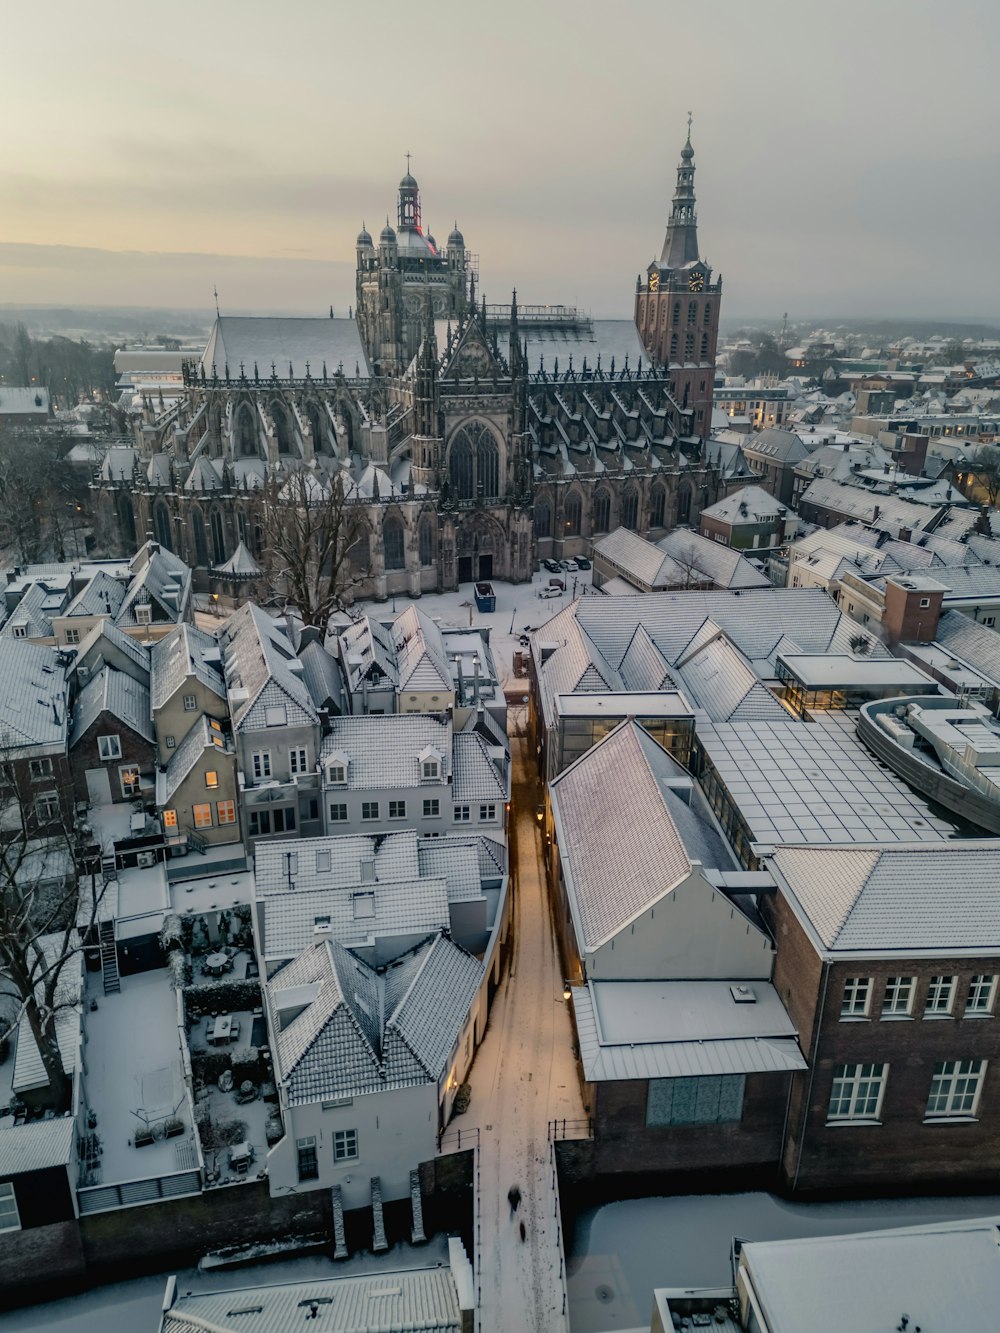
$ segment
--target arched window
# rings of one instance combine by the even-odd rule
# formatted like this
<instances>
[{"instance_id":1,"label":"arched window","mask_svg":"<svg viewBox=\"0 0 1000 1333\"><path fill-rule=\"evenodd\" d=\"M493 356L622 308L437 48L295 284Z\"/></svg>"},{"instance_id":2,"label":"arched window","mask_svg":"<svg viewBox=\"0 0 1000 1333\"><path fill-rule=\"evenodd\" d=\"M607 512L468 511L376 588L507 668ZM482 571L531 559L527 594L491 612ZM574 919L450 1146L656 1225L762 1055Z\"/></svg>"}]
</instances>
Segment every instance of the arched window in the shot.
<instances>
[{"instance_id":1,"label":"arched window","mask_svg":"<svg viewBox=\"0 0 1000 1333\"><path fill-rule=\"evenodd\" d=\"M365 574L370 573L371 567L370 538L368 533L363 533L349 549L349 558L351 567L356 573Z\"/></svg>"},{"instance_id":2,"label":"arched window","mask_svg":"<svg viewBox=\"0 0 1000 1333\"><path fill-rule=\"evenodd\" d=\"M405 568L404 536L402 524L399 519L393 516L389 516L383 522L383 542L385 567L386 571L401 570Z\"/></svg>"},{"instance_id":3,"label":"arched window","mask_svg":"<svg viewBox=\"0 0 1000 1333\"><path fill-rule=\"evenodd\" d=\"M708 359L709 339L709 335L705 332L701 338L701 360L704 361Z\"/></svg>"},{"instance_id":4,"label":"arched window","mask_svg":"<svg viewBox=\"0 0 1000 1333\"><path fill-rule=\"evenodd\" d=\"M238 509L237 514L237 526L238 540L241 542L249 549L250 546L247 517L244 511Z\"/></svg>"},{"instance_id":5,"label":"arched window","mask_svg":"<svg viewBox=\"0 0 1000 1333\"><path fill-rule=\"evenodd\" d=\"M173 549L170 515L165 502L159 500L154 503L153 511L154 529L157 541L165 550L172 551Z\"/></svg>"},{"instance_id":6,"label":"arched window","mask_svg":"<svg viewBox=\"0 0 1000 1333\"><path fill-rule=\"evenodd\" d=\"M694 324L697 320L697 315L698 305L697 301L690 301L688 308L688 324Z\"/></svg>"},{"instance_id":7,"label":"arched window","mask_svg":"<svg viewBox=\"0 0 1000 1333\"><path fill-rule=\"evenodd\" d=\"M499 448L495 434L485 423L474 421L458 430L452 440L449 457L449 472L456 497L462 499L494 499L500 494Z\"/></svg>"},{"instance_id":8,"label":"arched window","mask_svg":"<svg viewBox=\"0 0 1000 1333\"><path fill-rule=\"evenodd\" d=\"M194 544L195 564L200 567L206 567L208 563L206 537L204 519L200 508L194 507L191 513L191 522Z\"/></svg>"},{"instance_id":9,"label":"arched window","mask_svg":"<svg viewBox=\"0 0 1000 1333\"><path fill-rule=\"evenodd\" d=\"M419 541L419 553L420 563L422 567L432 566L435 562L434 550L435 544L435 535L433 521L429 516L425 516L421 519L418 531Z\"/></svg>"},{"instance_id":10,"label":"arched window","mask_svg":"<svg viewBox=\"0 0 1000 1333\"><path fill-rule=\"evenodd\" d=\"M693 358L694 352L694 333L687 333L685 336L685 360L690 362Z\"/></svg>"},{"instance_id":11,"label":"arched window","mask_svg":"<svg viewBox=\"0 0 1000 1333\"><path fill-rule=\"evenodd\" d=\"M254 456L258 454L258 442L254 407L245 402L238 409L236 430L237 452L240 457Z\"/></svg>"},{"instance_id":12,"label":"arched window","mask_svg":"<svg viewBox=\"0 0 1000 1333\"><path fill-rule=\"evenodd\" d=\"M711 315L711 303L707 301L703 308L703 321L706 326L710 323Z\"/></svg>"},{"instance_id":13,"label":"arched window","mask_svg":"<svg viewBox=\"0 0 1000 1333\"><path fill-rule=\"evenodd\" d=\"M543 539L551 537L551 510L547 501L535 504L534 520L535 524L535 535L537 539Z\"/></svg>"},{"instance_id":14,"label":"arched window","mask_svg":"<svg viewBox=\"0 0 1000 1333\"><path fill-rule=\"evenodd\" d=\"M624 496L622 504L622 526L634 531L638 528L638 497L635 491L631 490Z\"/></svg>"},{"instance_id":15,"label":"arched window","mask_svg":"<svg viewBox=\"0 0 1000 1333\"><path fill-rule=\"evenodd\" d=\"M688 523L690 519L692 495L690 485L684 481L678 488L677 497L677 520L678 524Z\"/></svg>"},{"instance_id":16,"label":"arched window","mask_svg":"<svg viewBox=\"0 0 1000 1333\"><path fill-rule=\"evenodd\" d=\"M650 528L662 528L665 524L665 514L666 492L664 486L657 486L652 490L650 516Z\"/></svg>"},{"instance_id":17,"label":"arched window","mask_svg":"<svg viewBox=\"0 0 1000 1333\"><path fill-rule=\"evenodd\" d=\"M318 405L311 403L308 409L308 416L314 451L320 453L329 452L329 440L324 417Z\"/></svg>"},{"instance_id":18,"label":"arched window","mask_svg":"<svg viewBox=\"0 0 1000 1333\"><path fill-rule=\"evenodd\" d=\"M254 522L252 532L252 544L251 548L254 555L259 557L263 548L263 535L261 526L259 522Z\"/></svg>"},{"instance_id":19,"label":"arched window","mask_svg":"<svg viewBox=\"0 0 1000 1333\"><path fill-rule=\"evenodd\" d=\"M217 507L211 510L210 519L211 534L213 553L213 563L217 566L223 564L226 559L226 546L222 513Z\"/></svg>"},{"instance_id":20,"label":"arched window","mask_svg":"<svg viewBox=\"0 0 1000 1333\"><path fill-rule=\"evenodd\" d=\"M676 325L680 320L681 305L679 301L674 303L672 313L672 323Z\"/></svg>"},{"instance_id":21,"label":"arched window","mask_svg":"<svg viewBox=\"0 0 1000 1333\"><path fill-rule=\"evenodd\" d=\"M279 453L288 453L292 451L291 438L288 419L285 409L278 401L273 401L270 405L270 412L274 425L274 431Z\"/></svg>"},{"instance_id":22,"label":"arched window","mask_svg":"<svg viewBox=\"0 0 1000 1333\"><path fill-rule=\"evenodd\" d=\"M605 490L600 490L595 496L593 504L593 532L598 533L608 533L610 523L610 494Z\"/></svg>"},{"instance_id":23,"label":"arched window","mask_svg":"<svg viewBox=\"0 0 1000 1333\"><path fill-rule=\"evenodd\" d=\"M564 509L564 530L566 536L576 536L580 534L581 526L582 507L580 496L574 491L567 497Z\"/></svg>"},{"instance_id":24,"label":"arched window","mask_svg":"<svg viewBox=\"0 0 1000 1333\"><path fill-rule=\"evenodd\" d=\"M126 550L130 552L134 551L136 540L136 535L134 511L131 499L126 493L120 493L117 498L117 516L120 536Z\"/></svg>"},{"instance_id":25,"label":"arched window","mask_svg":"<svg viewBox=\"0 0 1000 1333\"><path fill-rule=\"evenodd\" d=\"M676 361L678 350L678 335L676 332L671 334L670 343L670 351L669 355L671 361Z\"/></svg>"}]
</instances>

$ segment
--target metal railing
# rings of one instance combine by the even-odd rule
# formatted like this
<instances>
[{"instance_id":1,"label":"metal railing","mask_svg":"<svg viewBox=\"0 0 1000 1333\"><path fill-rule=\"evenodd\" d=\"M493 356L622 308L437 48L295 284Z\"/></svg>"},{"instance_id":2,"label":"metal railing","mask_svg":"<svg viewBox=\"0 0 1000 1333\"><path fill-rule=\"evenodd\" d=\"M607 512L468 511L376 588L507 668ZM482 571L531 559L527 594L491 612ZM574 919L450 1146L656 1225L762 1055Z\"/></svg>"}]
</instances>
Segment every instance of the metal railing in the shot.
<instances>
[{"instance_id":1,"label":"metal railing","mask_svg":"<svg viewBox=\"0 0 1000 1333\"><path fill-rule=\"evenodd\" d=\"M79 1212L83 1215L156 1202L166 1199L201 1193L202 1187L201 1176L199 1170L188 1170L140 1180L78 1188L77 1193Z\"/></svg>"},{"instance_id":2,"label":"metal railing","mask_svg":"<svg viewBox=\"0 0 1000 1333\"><path fill-rule=\"evenodd\" d=\"M578 1119L573 1120L565 1119L548 1121L548 1139L550 1143L559 1140L585 1140L594 1138L594 1118Z\"/></svg>"},{"instance_id":3,"label":"metal railing","mask_svg":"<svg viewBox=\"0 0 1000 1333\"><path fill-rule=\"evenodd\" d=\"M438 1142L438 1155L445 1155L478 1148L480 1143L480 1132L478 1127L473 1128L452 1130L441 1135Z\"/></svg>"}]
</instances>

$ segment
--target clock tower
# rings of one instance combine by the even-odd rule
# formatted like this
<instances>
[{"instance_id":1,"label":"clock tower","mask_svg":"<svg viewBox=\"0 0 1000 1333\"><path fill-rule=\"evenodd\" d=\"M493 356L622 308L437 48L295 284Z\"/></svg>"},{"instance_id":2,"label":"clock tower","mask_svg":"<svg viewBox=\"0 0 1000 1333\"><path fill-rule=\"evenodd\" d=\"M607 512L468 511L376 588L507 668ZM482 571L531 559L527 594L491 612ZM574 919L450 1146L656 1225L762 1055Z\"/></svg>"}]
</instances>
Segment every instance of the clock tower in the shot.
<instances>
[{"instance_id":1,"label":"clock tower","mask_svg":"<svg viewBox=\"0 0 1000 1333\"><path fill-rule=\"evenodd\" d=\"M674 197L660 258L649 265L645 279L637 279L634 320L651 361L668 370L673 395L679 407L690 414L690 436L706 440L710 432L722 280L699 255L694 183L694 152L690 138L691 119L689 115L687 140L682 150Z\"/></svg>"}]
</instances>

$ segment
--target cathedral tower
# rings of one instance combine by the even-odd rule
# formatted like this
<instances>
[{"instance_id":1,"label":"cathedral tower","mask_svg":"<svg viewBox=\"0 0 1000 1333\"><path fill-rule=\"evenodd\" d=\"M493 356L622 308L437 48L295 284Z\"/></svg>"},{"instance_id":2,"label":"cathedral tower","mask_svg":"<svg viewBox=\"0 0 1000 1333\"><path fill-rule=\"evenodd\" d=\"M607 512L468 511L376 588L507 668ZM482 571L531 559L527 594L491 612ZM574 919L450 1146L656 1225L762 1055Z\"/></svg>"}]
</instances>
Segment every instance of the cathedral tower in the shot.
<instances>
[{"instance_id":1,"label":"cathedral tower","mask_svg":"<svg viewBox=\"0 0 1000 1333\"><path fill-rule=\"evenodd\" d=\"M672 393L679 407L691 413L691 435L706 439L710 433L722 280L699 255L694 181L695 165L688 118L688 136L681 153L675 191L660 258L649 265L645 280L638 278L635 301L635 323L651 360L669 370Z\"/></svg>"}]
</instances>

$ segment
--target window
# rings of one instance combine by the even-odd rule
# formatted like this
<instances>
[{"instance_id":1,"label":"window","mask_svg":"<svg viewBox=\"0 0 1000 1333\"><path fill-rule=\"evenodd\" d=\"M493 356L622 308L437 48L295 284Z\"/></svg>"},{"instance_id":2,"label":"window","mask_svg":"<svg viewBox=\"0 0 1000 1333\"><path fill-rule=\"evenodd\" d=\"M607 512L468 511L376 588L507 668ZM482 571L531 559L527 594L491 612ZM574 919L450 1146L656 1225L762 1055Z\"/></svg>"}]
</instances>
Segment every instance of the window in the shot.
<instances>
[{"instance_id":1,"label":"window","mask_svg":"<svg viewBox=\"0 0 1000 1333\"><path fill-rule=\"evenodd\" d=\"M496 803L490 803L488 804L480 804L479 809L479 822L495 822L496 818Z\"/></svg>"},{"instance_id":2,"label":"window","mask_svg":"<svg viewBox=\"0 0 1000 1333\"><path fill-rule=\"evenodd\" d=\"M362 802L362 820L378 820L379 816L379 804L376 800L375 801Z\"/></svg>"},{"instance_id":3,"label":"window","mask_svg":"<svg viewBox=\"0 0 1000 1333\"><path fill-rule=\"evenodd\" d=\"M388 517L383 524L383 536L384 566L387 571L401 570L405 568L404 534L402 525L396 517Z\"/></svg>"},{"instance_id":4,"label":"window","mask_svg":"<svg viewBox=\"0 0 1000 1333\"><path fill-rule=\"evenodd\" d=\"M80 631L77 629L67 629L65 632L65 640L68 645L75 645L80 643Z\"/></svg>"},{"instance_id":5,"label":"window","mask_svg":"<svg viewBox=\"0 0 1000 1333\"><path fill-rule=\"evenodd\" d=\"M212 814L212 807L210 803L194 804L193 811L194 825L195 829L211 828L213 823Z\"/></svg>"},{"instance_id":6,"label":"window","mask_svg":"<svg viewBox=\"0 0 1000 1333\"><path fill-rule=\"evenodd\" d=\"M296 819L294 807L280 808L273 811L273 824L275 833L279 833L287 831L294 831L296 827Z\"/></svg>"},{"instance_id":7,"label":"window","mask_svg":"<svg viewBox=\"0 0 1000 1333\"><path fill-rule=\"evenodd\" d=\"M919 606L921 609L926 608L930 606L930 597L924 597L919 600Z\"/></svg>"},{"instance_id":8,"label":"window","mask_svg":"<svg viewBox=\"0 0 1000 1333\"><path fill-rule=\"evenodd\" d=\"M886 1078L887 1068L885 1064L836 1065L828 1113L828 1120L877 1120L880 1112Z\"/></svg>"},{"instance_id":9,"label":"window","mask_svg":"<svg viewBox=\"0 0 1000 1333\"><path fill-rule=\"evenodd\" d=\"M926 1118L975 1115L986 1067L986 1061L980 1060L948 1061L935 1063L926 1110Z\"/></svg>"},{"instance_id":10,"label":"window","mask_svg":"<svg viewBox=\"0 0 1000 1333\"><path fill-rule=\"evenodd\" d=\"M406 803L402 800L389 800L389 819L406 819Z\"/></svg>"},{"instance_id":11,"label":"window","mask_svg":"<svg viewBox=\"0 0 1000 1333\"><path fill-rule=\"evenodd\" d=\"M264 752L257 752L252 755L252 763L254 779L259 780L266 779L271 777L271 758L269 750Z\"/></svg>"},{"instance_id":12,"label":"window","mask_svg":"<svg viewBox=\"0 0 1000 1333\"><path fill-rule=\"evenodd\" d=\"M354 919L370 919L375 917L376 913L374 892L365 891L352 894L352 910Z\"/></svg>"},{"instance_id":13,"label":"window","mask_svg":"<svg viewBox=\"0 0 1000 1333\"><path fill-rule=\"evenodd\" d=\"M271 834L271 816L268 810L251 810L249 817L249 832L251 837Z\"/></svg>"},{"instance_id":14,"label":"window","mask_svg":"<svg viewBox=\"0 0 1000 1333\"><path fill-rule=\"evenodd\" d=\"M328 1100L321 1102L321 1110L327 1110L338 1109L344 1107L350 1107L353 1103L353 1097L345 1097Z\"/></svg>"},{"instance_id":15,"label":"window","mask_svg":"<svg viewBox=\"0 0 1000 1333\"><path fill-rule=\"evenodd\" d=\"M173 749L176 745L176 741L174 735L167 735L165 738L165 745L167 749Z\"/></svg>"},{"instance_id":16,"label":"window","mask_svg":"<svg viewBox=\"0 0 1000 1333\"><path fill-rule=\"evenodd\" d=\"M308 772L307 757L307 752L305 748L294 748L289 751L289 770L292 775L300 775Z\"/></svg>"},{"instance_id":17,"label":"window","mask_svg":"<svg viewBox=\"0 0 1000 1333\"><path fill-rule=\"evenodd\" d=\"M178 825L177 814L176 810L172 809L168 809L163 811L162 817L164 830L176 830Z\"/></svg>"},{"instance_id":18,"label":"window","mask_svg":"<svg viewBox=\"0 0 1000 1333\"><path fill-rule=\"evenodd\" d=\"M971 978L965 1010L967 1015L988 1015L992 1013L995 996L996 984L996 975L975 975Z\"/></svg>"},{"instance_id":19,"label":"window","mask_svg":"<svg viewBox=\"0 0 1000 1333\"><path fill-rule=\"evenodd\" d=\"M51 758L38 758L29 761L29 771L32 781L36 781L51 777L53 773L53 766Z\"/></svg>"},{"instance_id":20,"label":"window","mask_svg":"<svg viewBox=\"0 0 1000 1333\"><path fill-rule=\"evenodd\" d=\"M346 803L331 803L329 810L330 818L331 822L346 822L348 818L348 807Z\"/></svg>"},{"instance_id":21,"label":"window","mask_svg":"<svg viewBox=\"0 0 1000 1333\"><path fill-rule=\"evenodd\" d=\"M334 1162L340 1162L354 1160L358 1158L358 1135L356 1129L334 1130Z\"/></svg>"},{"instance_id":22,"label":"window","mask_svg":"<svg viewBox=\"0 0 1000 1333\"><path fill-rule=\"evenodd\" d=\"M140 625L149 625L152 621L152 609L149 603L135 606L135 611L136 623Z\"/></svg>"},{"instance_id":23,"label":"window","mask_svg":"<svg viewBox=\"0 0 1000 1333\"><path fill-rule=\"evenodd\" d=\"M207 788L212 789L218 788L219 784L219 776L217 771L211 770L205 772L205 784Z\"/></svg>"},{"instance_id":24,"label":"window","mask_svg":"<svg viewBox=\"0 0 1000 1333\"><path fill-rule=\"evenodd\" d=\"M23 624L14 624L12 627L12 634L14 638L21 639L25 639L27 636L27 627Z\"/></svg>"},{"instance_id":25,"label":"window","mask_svg":"<svg viewBox=\"0 0 1000 1333\"><path fill-rule=\"evenodd\" d=\"M435 758L423 760L421 767L421 779L425 781L435 781L439 780L440 772L440 762Z\"/></svg>"},{"instance_id":26,"label":"window","mask_svg":"<svg viewBox=\"0 0 1000 1333\"><path fill-rule=\"evenodd\" d=\"M454 818L455 822L469 822L471 818L471 811L469 805L456 805L454 808Z\"/></svg>"},{"instance_id":27,"label":"window","mask_svg":"<svg viewBox=\"0 0 1000 1333\"><path fill-rule=\"evenodd\" d=\"M131 765L119 768L119 774L122 793L126 798L134 796L138 793L140 776L138 766Z\"/></svg>"},{"instance_id":28,"label":"window","mask_svg":"<svg viewBox=\"0 0 1000 1333\"><path fill-rule=\"evenodd\" d=\"M332 764L328 766L327 775L329 785L346 785L347 777L347 770L345 765L341 764Z\"/></svg>"},{"instance_id":29,"label":"window","mask_svg":"<svg viewBox=\"0 0 1000 1333\"><path fill-rule=\"evenodd\" d=\"M39 821L46 822L52 821L58 816L59 810L58 794L54 791L38 794L35 800L35 806L36 816Z\"/></svg>"},{"instance_id":30,"label":"window","mask_svg":"<svg viewBox=\"0 0 1000 1333\"><path fill-rule=\"evenodd\" d=\"M183 706L185 711L196 711L197 707L197 697L193 694L185 694L183 698Z\"/></svg>"},{"instance_id":31,"label":"window","mask_svg":"<svg viewBox=\"0 0 1000 1333\"><path fill-rule=\"evenodd\" d=\"M868 1017L871 989L871 978L846 978L841 1007L841 1018L858 1017Z\"/></svg>"},{"instance_id":32,"label":"window","mask_svg":"<svg viewBox=\"0 0 1000 1333\"><path fill-rule=\"evenodd\" d=\"M887 980L882 1006L882 1016L906 1016L911 1013L915 980L912 976L904 977L890 976Z\"/></svg>"},{"instance_id":33,"label":"window","mask_svg":"<svg viewBox=\"0 0 1000 1333\"><path fill-rule=\"evenodd\" d=\"M296 1145L298 1160L298 1180L302 1181L318 1179L319 1174L316 1136L296 1139Z\"/></svg>"},{"instance_id":34,"label":"window","mask_svg":"<svg viewBox=\"0 0 1000 1333\"><path fill-rule=\"evenodd\" d=\"M20 1220L14 1190L13 1182L5 1182L0 1185L0 1231L10 1231L20 1229Z\"/></svg>"},{"instance_id":35,"label":"window","mask_svg":"<svg viewBox=\"0 0 1000 1333\"><path fill-rule=\"evenodd\" d=\"M427 818L440 816L440 800L437 798L423 799L423 817Z\"/></svg>"},{"instance_id":36,"label":"window","mask_svg":"<svg viewBox=\"0 0 1000 1333\"><path fill-rule=\"evenodd\" d=\"M745 1078L742 1074L677 1078L650 1079L648 1088L646 1126L694 1125L738 1122L742 1117Z\"/></svg>"},{"instance_id":37,"label":"window","mask_svg":"<svg viewBox=\"0 0 1000 1333\"><path fill-rule=\"evenodd\" d=\"M265 706L265 726L269 727L276 726L283 726L287 725L287 710L284 704Z\"/></svg>"},{"instance_id":38,"label":"window","mask_svg":"<svg viewBox=\"0 0 1000 1333\"><path fill-rule=\"evenodd\" d=\"M956 980L954 976L932 976L929 984L925 1007L925 1015L930 1016L951 1014Z\"/></svg>"},{"instance_id":39,"label":"window","mask_svg":"<svg viewBox=\"0 0 1000 1333\"><path fill-rule=\"evenodd\" d=\"M217 801L216 808L218 821L219 825L231 825L236 823L236 814L235 801L231 800Z\"/></svg>"}]
</instances>

